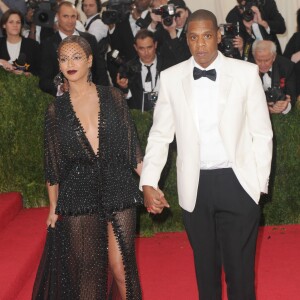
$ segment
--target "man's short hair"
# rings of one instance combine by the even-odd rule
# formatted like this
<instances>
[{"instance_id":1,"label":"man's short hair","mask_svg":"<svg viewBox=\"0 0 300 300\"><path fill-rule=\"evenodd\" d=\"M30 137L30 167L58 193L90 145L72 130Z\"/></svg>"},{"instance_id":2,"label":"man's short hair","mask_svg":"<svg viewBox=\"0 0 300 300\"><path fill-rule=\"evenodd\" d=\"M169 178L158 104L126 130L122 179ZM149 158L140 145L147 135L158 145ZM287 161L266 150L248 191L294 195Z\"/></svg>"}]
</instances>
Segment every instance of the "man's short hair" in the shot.
<instances>
[{"instance_id":1,"label":"man's short hair","mask_svg":"<svg viewBox=\"0 0 300 300\"><path fill-rule=\"evenodd\" d=\"M70 7L76 9L74 5L74 4L69 1L62 1L62 3L61 1L57 7L57 13L60 12L61 7L64 6Z\"/></svg>"},{"instance_id":2,"label":"man's short hair","mask_svg":"<svg viewBox=\"0 0 300 300\"><path fill-rule=\"evenodd\" d=\"M273 41L267 40L255 40L252 46L252 53L254 57L256 51L261 51L268 50L274 55L276 55L277 51L276 50L276 45Z\"/></svg>"},{"instance_id":3,"label":"man's short hair","mask_svg":"<svg viewBox=\"0 0 300 300\"><path fill-rule=\"evenodd\" d=\"M140 29L135 36L134 41L135 45L138 39L141 39L150 38L154 41L153 42L157 41L155 39L154 33L150 31L149 30L144 28L145 29Z\"/></svg>"},{"instance_id":4,"label":"man's short hair","mask_svg":"<svg viewBox=\"0 0 300 300\"><path fill-rule=\"evenodd\" d=\"M203 21L203 20L207 21L211 21L216 30L218 30L218 24L216 16L210 11L204 9L201 9L197 10L190 15L187 21L187 29L189 24L189 23L195 21Z\"/></svg>"}]
</instances>

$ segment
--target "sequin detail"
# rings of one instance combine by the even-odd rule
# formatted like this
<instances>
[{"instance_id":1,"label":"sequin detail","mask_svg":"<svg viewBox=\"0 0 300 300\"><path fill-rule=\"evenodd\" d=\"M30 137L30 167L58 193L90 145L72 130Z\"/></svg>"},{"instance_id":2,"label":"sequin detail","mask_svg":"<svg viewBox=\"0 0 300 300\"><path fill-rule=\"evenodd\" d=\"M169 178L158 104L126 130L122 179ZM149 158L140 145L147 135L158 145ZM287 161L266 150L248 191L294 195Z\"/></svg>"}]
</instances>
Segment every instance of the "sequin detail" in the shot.
<instances>
[{"instance_id":1,"label":"sequin detail","mask_svg":"<svg viewBox=\"0 0 300 300\"><path fill-rule=\"evenodd\" d=\"M137 182L132 174L133 170L142 159L142 153L134 126L126 103L121 92L117 89L110 87L97 87L100 102L99 125L99 150L96 156L94 152L72 107L69 94L67 93L57 99L47 110L45 120L45 178L51 185L59 184L59 193L56 213L62 215L78 215L94 213L98 213L105 217L113 212L122 210L129 207L144 203L138 188Z\"/></svg>"},{"instance_id":2,"label":"sequin detail","mask_svg":"<svg viewBox=\"0 0 300 300\"><path fill-rule=\"evenodd\" d=\"M55 228L48 228L47 240L39 267L34 286L32 299L39 300L53 299L58 300L116 300L120 299L109 269L108 254L108 222L111 222L123 261L123 265L125 273L126 295L126 300L141 300L142 298L135 256L136 205L142 204L142 198L138 189L137 182L133 176L133 170L142 159L142 153L126 102L121 92L117 89L110 87L97 87L100 109L98 120L99 147L97 154L93 150L77 117L71 103L69 93L59 97L48 107L45 117L45 178L51 185L59 184L59 192L56 213L60 215Z\"/></svg>"}]
</instances>

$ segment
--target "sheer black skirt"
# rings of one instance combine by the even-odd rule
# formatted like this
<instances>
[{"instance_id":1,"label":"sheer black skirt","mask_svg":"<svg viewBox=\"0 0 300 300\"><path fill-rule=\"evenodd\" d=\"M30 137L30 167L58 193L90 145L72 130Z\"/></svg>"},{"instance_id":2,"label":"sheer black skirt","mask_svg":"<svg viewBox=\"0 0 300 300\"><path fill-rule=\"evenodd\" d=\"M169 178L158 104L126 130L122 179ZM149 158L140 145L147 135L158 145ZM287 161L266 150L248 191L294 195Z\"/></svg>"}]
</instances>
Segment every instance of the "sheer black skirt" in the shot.
<instances>
[{"instance_id":1,"label":"sheer black skirt","mask_svg":"<svg viewBox=\"0 0 300 300\"><path fill-rule=\"evenodd\" d=\"M56 222L56 227L48 229L47 239L38 270L33 290L32 299L42 300L117 300L121 299L109 269L108 252L108 221L111 222L116 239L122 256L125 273L126 291L126 298L129 300L138 300L142 299L135 254L136 208L131 208L123 211L114 213L109 220L101 218L96 214L92 215L72 216L64 216Z\"/></svg>"}]
</instances>

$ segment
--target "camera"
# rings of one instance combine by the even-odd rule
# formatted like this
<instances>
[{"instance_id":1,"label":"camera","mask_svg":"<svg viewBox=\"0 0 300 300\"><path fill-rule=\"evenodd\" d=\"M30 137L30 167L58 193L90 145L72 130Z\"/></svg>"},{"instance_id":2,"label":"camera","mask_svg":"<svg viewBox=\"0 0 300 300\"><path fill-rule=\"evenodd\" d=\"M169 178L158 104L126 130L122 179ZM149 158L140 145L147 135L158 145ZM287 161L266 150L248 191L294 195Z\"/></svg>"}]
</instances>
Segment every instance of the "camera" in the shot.
<instances>
[{"instance_id":1,"label":"camera","mask_svg":"<svg viewBox=\"0 0 300 300\"><path fill-rule=\"evenodd\" d=\"M176 8L174 4L168 4L166 5L161 5L160 7L153 9L152 8L152 13L156 14L157 15L161 15L163 24L168 27L172 25L173 21L173 18L175 18L179 16L178 12L177 14L176 12Z\"/></svg>"},{"instance_id":2,"label":"camera","mask_svg":"<svg viewBox=\"0 0 300 300\"><path fill-rule=\"evenodd\" d=\"M118 73L120 74L120 78L126 78L130 80L134 77L135 77L136 74L141 72L141 68L140 64L134 61L125 62L124 58L120 55L119 51L115 49L107 53L107 60L109 61L118 67Z\"/></svg>"},{"instance_id":3,"label":"camera","mask_svg":"<svg viewBox=\"0 0 300 300\"><path fill-rule=\"evenodd\" d=\"M26 5L34 10L33 19L34 24L39 26L51 28L53 28L56 11L56 0L28 0Z\"/></svg>"},{"instance_id":4,"label":"camera","mask_svg":"<svg viewBox=\"0 0 300 300\"><path fill-rule=\"evenodd\" d=\"M103 11L102 15L102 19L103 23L107 25L119 23L123 21L127 18L131 11L132 0L109 0L107 4L107 7L105 11Z\"/></svg>"},{"instance_id":5,"label":"camera","mask_svg":"<svg viewBox=\"0 0 300 300\"><path fill-rule=\"evenodd\" d=\"M218 47L219 47L219 51L221 51L225 56L230 57L236 57L238 54L238 49L235 48L233 44L233 40L238 34L239 36L239 24L237 21L237 24L228 23L224 24L220 24L219 26L221 33L222 37Z\"/></svg>"},{"instance_id":6,"label":"camera","mask_svg":"<svg viewBox=\"0 0 300 300\"><path fill-rule=\"evenodd\" d=\"M256 6L259 8L265 4L265 0L256 0L252 1L246 1L246 4L244 5L240 5L239 8L243 11L242 14L242 18L247 22L249 22L253 20L254 18L254 13L251 8L252 6Z\"/></svg>"},{"instance_id":7,"label":"camera","mask_svg":"<svg viewBox=\"0 0 300 300\"><path fill-rule=\"evenodd\" d=\"M144 97L142 107L142 111L148 111L154 108L155 105L158 98L158 92L152 91L153 92L148 92L144 93Z\"/></svg>"},{"instance_id":8,"label":"camera","mask_svg":"<svg viewBox=\"0 0 300 300\"><path fill-rule=\"evenodd\" d=\"M271 87L266 90L265 93L267 101L268 102L274 102L282 100L285 100L286 96L282 89L278 86L273 86L275 87Z\"/></svg>"}]
</instances>

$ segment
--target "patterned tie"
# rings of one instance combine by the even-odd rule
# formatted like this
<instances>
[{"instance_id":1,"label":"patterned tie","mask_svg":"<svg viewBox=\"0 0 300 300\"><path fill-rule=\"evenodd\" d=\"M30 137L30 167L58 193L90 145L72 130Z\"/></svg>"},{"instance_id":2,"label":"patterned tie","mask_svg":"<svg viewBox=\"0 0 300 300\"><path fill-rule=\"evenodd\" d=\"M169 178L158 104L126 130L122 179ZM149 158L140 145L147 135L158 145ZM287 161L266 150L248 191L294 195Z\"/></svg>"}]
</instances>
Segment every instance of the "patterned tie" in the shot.
<instances>
[{"instance_id":1,"label":"patterned tie","mask_svg":"<svg viewBox=\"0 0 300 300\"><path fill-rule=\"evenodd\" d=\"M210 79L211 80L215 81L216 79L216 71L215 69L207 70L209 71L199 69L199 68L194 67L193 72L193 76L195 81L196 80L202 77L206 77Z\"/></svg>"}]
</instances>

